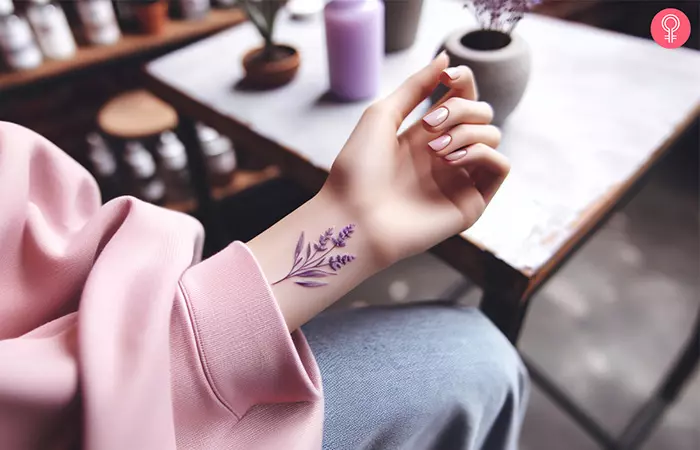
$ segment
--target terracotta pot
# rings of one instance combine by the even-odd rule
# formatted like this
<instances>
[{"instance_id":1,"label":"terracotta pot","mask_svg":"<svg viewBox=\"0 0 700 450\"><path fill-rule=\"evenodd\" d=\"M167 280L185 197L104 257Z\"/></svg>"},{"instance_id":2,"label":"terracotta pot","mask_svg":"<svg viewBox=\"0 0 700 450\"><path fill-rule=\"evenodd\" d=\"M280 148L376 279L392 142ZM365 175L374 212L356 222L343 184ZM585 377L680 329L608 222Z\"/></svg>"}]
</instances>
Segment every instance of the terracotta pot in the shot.
<instances>
[{"instance_id":1,"label":"terracotta pot","mask_svg":"<svg viewBox=\"0 0 700 450\"><path fill-rule=\"evenodd\" d=\"M473 71L476 82L480 100L487 102L494 108L494 124L501 125L518 104L524 93L529 79L531 60L530 49L526 42L516 33L509 35L497 31L477 29L461 29L450 35L439 51L446 50L450 58L450 66L466 65ZM436 90L432 98L435 102L444 91Z\"/></svg>"},{"instance_id":2,"label":"terracotta pot","mask_svg":"<svg viewBox=\"0 0 700 450\"><path fill-rule=\"evenodd\" d=\"M162 33L165 27L165 24L168 19L168 2L164 0L152 3L133 3L131 7L132 8L138 22L140 30L147 34L158 34Z\"/></svg>"},{"instance_id":3,"label":"terracotta pot","mask_svg":"<svg viewBox=\"0 0 700 450\"><path fill-rule=\"evenodd\" d=\"M423 0L384 0L385 8L385 49L386 53L400 51L411 47L415 41L422 9Z\"/></svg>"},{"instance_id":4,"label":"terracotta pot","mask_svg":"<svg viewBox=\"0 0 700 450\"><path fill-rule=\"evenodd\" d=\"M298 70L300 63L300 57L298 52L294 47L283 45L275 45L272 56L267 57L263 56L264 47L256 48L249 51L243 56L243 64L246 74L244 82L249 87L264 89L278 87L289 83L295 76Z\"/></svg>"}]
</instances>

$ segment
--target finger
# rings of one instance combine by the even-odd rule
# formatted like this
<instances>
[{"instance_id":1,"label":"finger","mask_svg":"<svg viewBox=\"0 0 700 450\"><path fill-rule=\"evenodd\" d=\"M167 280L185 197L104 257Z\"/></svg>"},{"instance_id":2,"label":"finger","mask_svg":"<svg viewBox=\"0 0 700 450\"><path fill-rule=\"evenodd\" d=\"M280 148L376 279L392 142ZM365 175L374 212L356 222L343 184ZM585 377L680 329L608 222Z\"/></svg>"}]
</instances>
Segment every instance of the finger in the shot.
<instances>
[{"instance_id":1,"label":"finger","mask_svg":"<svg viewBox=\"0 0 700 450\"><path fill-rule=\"evenodd\" d=\"M468 100L458 97L453 97L448 99L435 109L424 116L422 122L425 129L432 133L439 133L448 130L461 123L482 124L486 124L490 123L493 117L493 112L491 106L484 102L479 102Z\"/></svg>"},{"instance_id":2,"label":"finger","mask_svg":"<svg viewBox=\"0 0 700 450\"><path fill-rule=\"evenodd\" d=\"M492 148L497 148L500 143L501 135L500 130L496 127L492 125L483 125L459 124L443 134L428 143L429 148L439 157L443 157L453 152L477 143L483 143Z\"/></svg>"},{"instance_id":3,"label":"finger","mask_svg":"<svg viewBox=\"0 0 700 450\"><path fill-rule=\"evenodd\" d=\"M449 154L444 157L447 164L456 167L461 167L467 170L475 185L487 203L489 203L509 173L510 169L510 163L506 157L492 148L482 143L477 143Z\"/></svg>"},{"instance_id":4,"label":"finger","mask_svg":"<svg viewBox=\"0 0 700 450\"><path fill-rule=\"evenodd\" d=\"M441 98L441 102L451 97L459 97L475 101L478 99L478 90L472 70L468 66L461 65L459 66L446 68L440 75L440 82L451 90Z\"/></svg>"},{"instance_id":5,"label":"finger","mask_svg":"<svg viewBox=\"0 0 700 450\"><path fill-rule=\"evenodd\" d=\"M389 110L395 112L395 119L397 131L403 121L410 113L419 104L432 93L439 83L440 74L446 67L449 62L449 58L445 52L441 52L432 62L409 78L391 94L385 99L381 103L385 104Z\"/></svg>"}]
</instances>

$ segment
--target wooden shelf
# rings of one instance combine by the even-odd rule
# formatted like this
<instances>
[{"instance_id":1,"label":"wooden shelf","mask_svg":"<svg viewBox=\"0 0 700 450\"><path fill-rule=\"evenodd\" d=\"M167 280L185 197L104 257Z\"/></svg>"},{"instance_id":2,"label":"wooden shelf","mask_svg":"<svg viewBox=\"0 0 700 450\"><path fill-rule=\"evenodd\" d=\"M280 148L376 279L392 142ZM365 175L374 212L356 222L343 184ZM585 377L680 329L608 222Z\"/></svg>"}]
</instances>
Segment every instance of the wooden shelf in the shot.
<instances>
[{"instance_id":1,"label":"wooden shelf","mask_svg":"<svg viewBox=\"0 0 700 450\"><path fill-rule=\"evenodd\" d=\"M253 170L239 169L235 171L231 181L227 186L221 187L213 187L212 194L215 200L220 200L252 187L280 176L281 170L276 166L269 166L261 170ZM164 205L166 208L186 213L193 212L196 208L196 202L193 200L183 202L169 203Z\"/></svg>"},{"instance_id":2,"label":"wooden shelf","mask_svg":"<svg viewBox=\"0 0 700 450\"><path fill-rule=\"evenodd\" d=\"M73 72L104 63L136 56L152 51L197 39L217 32L246 20L245 14L238 8L228 10L212 10L205 19L194 21L186 21L170 20L166 25L164 32L158 35L125 34L117 43L107 46L92 46L80 47L74 57L68 60L56 61L46 61L40 66L35 69L25 71L0 73L0 92L5 91Z\"/></svg>"}]
</instances>

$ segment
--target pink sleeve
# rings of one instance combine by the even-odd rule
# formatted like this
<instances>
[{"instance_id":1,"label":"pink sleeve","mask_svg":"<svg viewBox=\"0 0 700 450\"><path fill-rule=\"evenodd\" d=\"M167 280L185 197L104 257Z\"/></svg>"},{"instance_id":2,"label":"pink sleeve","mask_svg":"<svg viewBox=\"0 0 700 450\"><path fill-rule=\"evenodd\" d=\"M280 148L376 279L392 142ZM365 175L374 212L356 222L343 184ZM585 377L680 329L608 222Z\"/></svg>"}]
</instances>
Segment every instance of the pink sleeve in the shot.
<instances>
[{"instance_id":1,"label":"pink sleeve","mask_svg":"<svg viewBox=\"0 0 700 450\"><path fill-rule=\"evenodd\" d=\"M268 285L248 247L237 242L203 262L199 262L203 234L198 221L124 196L101 207L95 182L84 169L45 139L19 126L0 122L0 434L3 448L21 449L82 447L88 449L159 448L278 448L286 442L299 449L320 448L322 409L319 372L302 333L289 334Z\"/></svg>"}]
</instances>

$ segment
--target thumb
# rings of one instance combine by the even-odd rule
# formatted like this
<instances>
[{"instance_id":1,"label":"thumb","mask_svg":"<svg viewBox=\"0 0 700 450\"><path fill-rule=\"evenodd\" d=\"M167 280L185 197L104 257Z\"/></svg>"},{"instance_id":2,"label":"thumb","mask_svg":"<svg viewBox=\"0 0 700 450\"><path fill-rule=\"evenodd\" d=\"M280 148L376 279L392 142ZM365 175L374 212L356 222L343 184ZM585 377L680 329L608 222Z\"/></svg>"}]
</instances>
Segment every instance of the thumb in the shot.
<instances>
[{"instance_id":1,"label":"thumb","mask_svg":"<svg viewBox=\"0 0 700 450\"><path fill-rule=\"evenodd\" d=\"M429 96L438 85L440 81L440 75L444 69L448 67L449 58L444 50L429 64L409 78L391 94L384 101L387 107L391 110L396 113L396 128L398 129L403 121L425 98Z\"/></svg>"}]
</instances>

